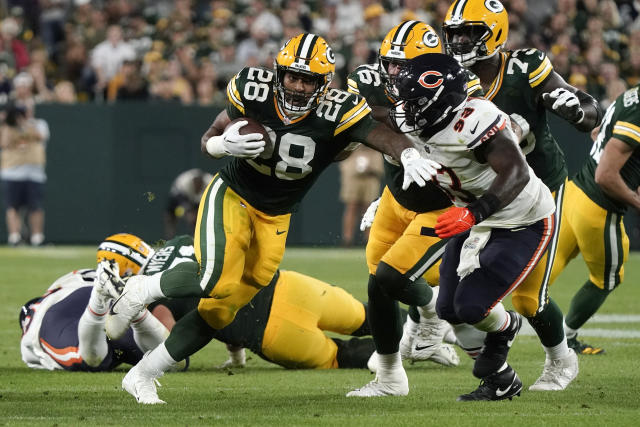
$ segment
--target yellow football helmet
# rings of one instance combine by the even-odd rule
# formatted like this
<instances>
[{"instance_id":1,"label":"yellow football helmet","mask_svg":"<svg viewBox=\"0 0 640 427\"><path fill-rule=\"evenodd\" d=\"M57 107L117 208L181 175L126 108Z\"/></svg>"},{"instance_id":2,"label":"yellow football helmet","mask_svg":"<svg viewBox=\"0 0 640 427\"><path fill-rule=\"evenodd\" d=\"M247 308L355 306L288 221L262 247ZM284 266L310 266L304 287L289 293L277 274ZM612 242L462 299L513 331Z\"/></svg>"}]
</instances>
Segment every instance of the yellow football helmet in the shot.
<instances>
[{"instance_id":1,"label":"yellow football helmet","mask_svg":"<svg viewBox=\"0 0 640 427\"><path fill-rule=\"evenodd\" d=\"M453 56L464 66L471 66L478 61L494 56L505 44L507 39L509 26L507 11L499 0L455 0L447 12L443 26L444 42L447 53Z\"/></svg>"},{"instance_id":2,"label":"yellow football helmet","mask_svg":"<svg viewBox=\"0 0 640 427\"><path fill-rule=\"evenodd\" d=\"M401 23L389 31L383 40L380 48L378 57L380 74L388 93L391 95L394 93L393 82L395 75L390 75L389 70L389 64L401 64L420 55L428 53L442 53L442 45L436 32L432 27L421 21L409 20Z\"/></svg>"},{"instance_id":3,"label":"yellow football helmet","mask_svg":"<svg viewBox=\"0 0 640 427\"><path fill-rule=\"evenodd\" d=\"M140 273L144 268L155 252L153 248L137 236L126 233L120 233L109 236L99 245L97 253L97 262L104 260L115 260L119 266L120 276L123 277Z\"/></svg>"},{"instance_id":4,"label":"yellow football helmet","mask_svg":"<svg viewBox=\"0 0 640 427\"><path fill-rule=\"evenodd\" d=\"M280 50L274 62L276 77L275 90L278 102L288 114L297 114L307 112L317 107L324 97L335 72L335 57L331 48L323 38L315 34L303 33L288 40ZM301 74L311 78L315 81L315 90L310 93L301 93L284 87L284 77L286 72Z\"/></svg>"}]
</instances>

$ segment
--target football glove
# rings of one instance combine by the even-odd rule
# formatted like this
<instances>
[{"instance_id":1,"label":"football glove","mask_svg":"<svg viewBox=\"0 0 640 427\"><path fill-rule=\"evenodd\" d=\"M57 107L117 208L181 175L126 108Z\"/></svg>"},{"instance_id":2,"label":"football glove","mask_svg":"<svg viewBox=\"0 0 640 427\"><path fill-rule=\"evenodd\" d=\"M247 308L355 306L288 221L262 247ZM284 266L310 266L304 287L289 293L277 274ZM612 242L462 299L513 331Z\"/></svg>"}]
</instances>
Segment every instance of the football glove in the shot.
<instances>
[{"instance_id":1,"label":"football glove","mask_svg":"<svg viewBox=\"0 0 640 427\"><path fill-rule=\"evenodd\" d=\"M265 142L262 134L258 133L253 133L242 135L239 133L239 129L246 125L247 121L242 120L237 122L232 125L221 135L211 137L206 143L207 152L212 156L218 158L227 155L242 158L255 158L263 152L265 147Z\"/></svg>"},{"instance_id":2,"label":"football glove","mask_svg":"<svg viewBox=\"0 0 640 427\"><path fill-rule=\"evenodd\" d=\"M245 348L240 349L235 351L229 350L229 359L219 366L217 368L223 369L238 368L242 368L246 366L246 361Z\"/></svg>"},{"instance_id":3,"label":"football glove","mask_svg":"<svg viewBox=\"0 0 640 427\"><path fill-rule=\"evenodd\" d=\"M468 230L476 223L474 215L465 207L452 207L447 211L439 216L438 216L435 228L436 235L441 238L448 238Z\"/></svg>"},{"instance_id":4,"label":"football glove","mask_svg":"<svg viewBox=\"0 0 640 427\"><path fill-rule=\"evenodd\" d=\"M437 174L437 169L441 169L441 165L434 161L421 156L417 149L413 148L408 148L402 151L400 159L404 170L404 178L402 188L403 190L407 190L411 183L415 182L418 186L422 187Z\"/></svg>"},{"instance_id":5,"label":"football glove","mask_svg":"<svg viewBox=\"0 0 640 427\"><path fill-rule=\"evenodd\" d=\"M570 122L576 124L581 123L584 118L585 113L581 106L578 98L575 94L564 88L557 88L549 93L545 93L542 95L545 106L549 107L560 116Z\"/></svg>"},{"instance_id":6,"label":"football glove","mask_svg":"<svg viewBox=\"0 0 640 427\"><path fill-rule=\"evenodd\" d=\"M373 201L367 209L362 218L360 226L360 231L364 231L368 228L370 228L374 220L375 215L380 202L380 198L378 198L374 201Z\"/></svg>"},{"instance_id":7,"label":"football glove","mask_svg":"<svg viewBox=\"0 0 640 427\"><path fill-rule=\"evenodd\" d=\"M119 271L119 264L112 260L103 260L98 263L96 270L96 276L94 280L94 287L98 293L105 298L112 298L117 299L120 295L125 285L124 281L120 278Z\"/></svg>"}]
</instances>

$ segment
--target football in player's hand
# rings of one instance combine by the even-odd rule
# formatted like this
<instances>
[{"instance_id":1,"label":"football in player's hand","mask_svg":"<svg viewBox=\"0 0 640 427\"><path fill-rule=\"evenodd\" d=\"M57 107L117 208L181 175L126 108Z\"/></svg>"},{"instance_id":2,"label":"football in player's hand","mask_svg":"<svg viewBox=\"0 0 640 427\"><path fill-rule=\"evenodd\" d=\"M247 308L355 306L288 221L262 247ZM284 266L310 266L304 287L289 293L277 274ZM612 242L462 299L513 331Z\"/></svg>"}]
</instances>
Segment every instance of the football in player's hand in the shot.
<instances>
[{"instance_id":1,"label":"football in player's hand","mask_svg":"<svg viewBox=\"0 0 640 427\"><path fill-rule=\"evenodd\" d=\"M225 129L225 131L235 123L246 120L247 124L241 127L238 131L240 135L246 135L252 133L259 133L263 135L263 139L267 145L271 139L266 129L261 123L254 119L247 117L241 117L230 122Z\"/></svg>"}]
</instances>

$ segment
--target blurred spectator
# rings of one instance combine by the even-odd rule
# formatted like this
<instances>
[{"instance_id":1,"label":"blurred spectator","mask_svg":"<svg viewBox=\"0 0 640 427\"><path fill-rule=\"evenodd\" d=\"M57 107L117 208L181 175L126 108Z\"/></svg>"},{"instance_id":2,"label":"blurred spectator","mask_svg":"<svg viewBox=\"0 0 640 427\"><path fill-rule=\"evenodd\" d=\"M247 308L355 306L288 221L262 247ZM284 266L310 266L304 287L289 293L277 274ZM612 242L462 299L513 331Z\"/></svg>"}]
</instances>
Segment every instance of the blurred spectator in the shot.
<instances>
[{"instance_id":1,"label":"blurred spectator","mask_svg":"<svg viewBox=\"0 0 640 427\"><path fill-rule=\"evenodd\" d=\"M126 59L123 63L119 71L109 83L107 90L107 101L146 101L149 97L148 83L141 71L141 61L134 59Z\"/></svg>"},{"instance_id":2,"label":"blurred spectator","mask_svg":"<svg viewBox=\"0 0 640 427\"><path fill-rule=\"evenodd\" d=\"M73 104L77 102L77 95L74 86L69 80L64 80L57 83L54 88L54 102L65 104Z\"/></svg>"},{"instance_id":3,"label":"blurred spectator","mask_svg":"<svg viewBox=\"0 0 640 427\"><path fill-rule=\"evenodd\" d=\"M199 169L190 169L179 174L173 182L170 189L168 202L165 215L165 239L172 239L176 234L176 229L180 221L184 226L184 232L191 233L195 227L200 199L206 187L213 177L212 175Z\"/></svg>"},{"instance_id":4,"label":"blurred spectator","mask_svg":"<svg viewBox=\"0 0 640 427\"><path fill-rule=\"evenodd\" d=\"M361 145L345 160L340 163L341 186L340 193L340 199L344 205L344 209L342 221L342 246L351 247L355 242L355 231L363 215L371 203L380 196L380 181L384 171L383 161L380 153L369 148Z\"/></svg>"},{"instance_id":5,"label":"blurred spectator","mask_svg":"<svg viewBox=\"0 0 640 427\"><path fill-rule=\"evenodd\" d=\"M165 71L160 75L158 79L152 82L150 88L150 93L151 97L150 99L156 102L176 102L176 103L181 101L180 97L175 93L174 88L174 83L170 75Z\"/></svg>"},{"instance_id":6,"label":"blurred spectator","mask_svg":"<svg viewBox=\"0 0 640 427\"><path fill-rule=\"evenodd\" d=\"M55 58L58 63L59 44L63 42L65 37L64 32L64 23L66 12L70 5L71 0L42 0L39 2L40 10L40 25L41 37L51 57Z\"/></svg>"},{"instance_id":7,"label":"blurred spectator","mask_svg":"<svg viewBox=\"0 0 640 427\"><path fill-rule=\"evenodd\" d=\"M23 225L21 214L21 209L26 209L30 235L30 243L35 246L41 245L44 241L44 210L43 205L46 177L45 170L46 156L45 147L48 136L35 120L27 118L26 110L20 107L10 106L7 112L5 123L0 127L0 177L3 191L9 244L15 246L22 241L21 233Z\"/></svg>"},{"instance_id":8,"label":"blurred spectator","mask_svg":"<svg viewBox=\"0 0 640 427\"><path fill-rule=\"evenodd\" d=\"M107 40L98 44L92 52L91 57L91 64L96 76L96 82L95 86L96 94L99 98L103 98L103 93L108 83L117 73L124 60L129 59L135 59L135 51L122 37L122 28L118 25L111 25L108 29L107 36Z\"/></svg>"},{"instance_id":9,"label":"blurred spectator","mask_svg":"<svg viewBox=\"0 0 640 427\"><path fill-rule=\"evenodd\" d=\"M432 20L432 16L430 12L426 11L424 7L425 0L405 0L400 3L404 6L402 7L391 11L384 17L383 24L385 28L389 29L394 27L403 21L410 20L416 20L431 24Z\"/></svg>"},{"instance_id":10,"label":"blurred spectator","mask_svg":"<svg viewBox=\"0 0 640 427\"><path fill-rule=\"evenodd\" d=\"M277 16L266 7L264 0L253 0L247 9L255 16L252 26L255 26L261 29L267 33L267 37L271 38L275 40L280 40L282 33L282 23L279 17Z\"/></svg>"},{"instance_id":11,"label":"blurred spectator","mask_svg":"<svg viewBox=\"0 0 640 427\"><path fill-rule=\"evenodd\" d=\"M5 62L9 68L14 70L19 71L26 67L29 63L29 53L24 43L17 39L16 38L19 29L16 21L12 18L6 18L0 22L0 61Z\"/></svg>"}]
</instances>

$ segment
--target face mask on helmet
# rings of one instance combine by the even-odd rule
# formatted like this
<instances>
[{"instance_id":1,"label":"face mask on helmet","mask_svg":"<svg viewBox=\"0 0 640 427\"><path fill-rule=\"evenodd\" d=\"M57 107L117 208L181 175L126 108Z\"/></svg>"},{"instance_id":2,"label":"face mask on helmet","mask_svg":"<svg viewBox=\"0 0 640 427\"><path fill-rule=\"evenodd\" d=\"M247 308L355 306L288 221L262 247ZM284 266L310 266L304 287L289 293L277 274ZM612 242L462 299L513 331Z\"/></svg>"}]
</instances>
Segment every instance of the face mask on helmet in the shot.
<instances>
[{"instance_id":1,"label":"face mask on helmet","mask_svg":"<svg viewBox=\"0 0 640 427\"><path fill-rule=\"evenodd\" d=\"M393 121L401 131L405 133L422 131L437 126L463 107L467 99L467 77L465 71L456 60L447 55L439 54L427 54L415 58L407 62L398 75L396 82L396 89L400 100L390 112Z\"/></svg>"},{"instance_id":2,"label":"face mask on helmet","mask_svg":"<svg viewBox=\"0 0 640 427\"><path fill-rule=\"evenodd\" d=\"M143 271L145 266L155 253L151 246L138 237L134 235L126 233L120 233L108 237L99 245L97 253L97 262L104 260L114 260L119 266L119 272L122 277L139 274Z\"/></svg>"},{"instance_id":3,"label":"face mask on helmet","mask_svg":"<svg viewBox=\"0 0 640 427\"><path fill-rule=\"evenodd\" d=\"M417 56L428 53L441 53L442 49L442 45L438 36L434 29L430 26L420 21L404 21L389 31L383 40L378 54L379 71L387 93L391 98L397 100L397 95L395 92L395 79L401 67L409 60Z\"/></svg>"},{"instance_id":4,"label":"face mask on helmet","mask_svg":"<svg viewBox=\"0 0 640 427\"><path fill-rule=\"evenodd\" d=\"M474 25L449 26L444 28L445 46L446 52L460 62L462 65L467 66L473 65L478 60L484 59L488 57L486 41L493 36L491 30L484 24Z\"/></svg>"},{"instance_id":5,"label":"face mask on helmet","mask_svg":"<svg viewBox=\"0 0 640 427\"><path fill-rule=\"evenodd\" d=\"M443 25L444 43L446 52L454 57L464 66L468 67L481 60L487 59L497 54L506 42L508 34L508 15L500 0L457 0L452 3L447 12Z\"/></svg>"},{"instance_id":6,"label":"face mask on helmet","mask_svg":"<svg viewBox=\"0 0 640 427\"><path fill-rule=\"evenodd\" d=\"M316 108L324 98L335 71L335 58L331 49L323 38L314 34L305 33L292 38L282 47L275 60L274 66L276 73L275 91L279 105L287 115L301 115Z\"/></svg>"}]
</instances>

